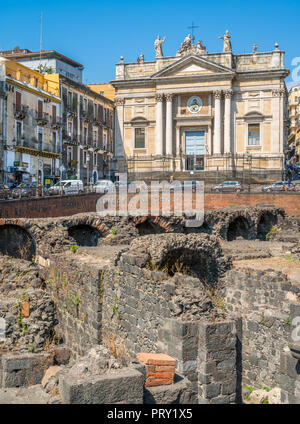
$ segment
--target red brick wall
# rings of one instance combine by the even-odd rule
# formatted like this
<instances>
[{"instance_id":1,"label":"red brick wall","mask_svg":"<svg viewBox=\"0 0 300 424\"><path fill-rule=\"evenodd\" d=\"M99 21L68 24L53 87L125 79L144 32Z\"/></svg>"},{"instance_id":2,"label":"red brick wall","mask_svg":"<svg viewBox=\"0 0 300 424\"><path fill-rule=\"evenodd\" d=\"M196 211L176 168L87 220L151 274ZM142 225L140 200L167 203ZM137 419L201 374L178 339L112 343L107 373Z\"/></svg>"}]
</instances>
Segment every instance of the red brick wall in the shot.
<instances>
[{"instance_id":1,"label":"red brick wall","mask_svg":"<svg viewBox=\"0 0 300 424\"><path fill-rule=\"evenodd\" d=\"M225 194L221 194L205 193L205 209L214 209L227 208L235 206L255 206L258 204L273 205L276 207L285 209L286 213L289 215L291 214L300 216L300 195L295 193L262 193L240 194L229 193Z\"/></svg>"},{"instance_id":2,"label":"red brick wall","mask_svg":"<svg viewBox=\"0 0 300 424\"><path fill-rule=\"evenodd\" d=\"M96 203L100 195L98 194L93 193L88 194L69 196L60 196L41 198L26 199L6 201L0 201L0 218L16 218L20 217L27 218L41 218L52 217L67 216L85 212L94 212L96 209Z\"/></svg>"},{"instance_id":3,"label":"red brick wall","mask_svg":"<svg viewBox=\"0 0 300 424\"><path fill-rule=\"evenodd\" d=\"M0 218L16 218L20 217L29 218L39 218L67 216L79 213L92 212L96 212L96 203L100 195L93 193L75 196L49 197L41 199L35 199L8 201L0 201ZM273 205L276 207L284 208L287 214L291 214L300 216L300 195L295 193L263 193L237 194L205 193L205 210L214 209L227 208L237 206L255 206L259 204Z\"/></svg>"}]
</instances>

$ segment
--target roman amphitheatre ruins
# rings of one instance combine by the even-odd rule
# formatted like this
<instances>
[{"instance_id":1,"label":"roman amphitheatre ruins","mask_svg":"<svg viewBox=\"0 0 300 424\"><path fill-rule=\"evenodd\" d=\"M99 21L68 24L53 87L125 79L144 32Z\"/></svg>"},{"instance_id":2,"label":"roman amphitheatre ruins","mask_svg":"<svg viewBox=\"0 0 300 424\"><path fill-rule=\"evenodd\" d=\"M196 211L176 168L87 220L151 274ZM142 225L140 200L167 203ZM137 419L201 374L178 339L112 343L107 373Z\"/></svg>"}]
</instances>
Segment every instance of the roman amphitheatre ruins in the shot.
<instances>
[{"instance_id":1,"label":"roman amphitheatre ruins","mask_svg":"<svg viewBox=\"0 0 300 424\"><path fill-rule=\"evenodd\" d=\"M185 217L136 216L132 217L100 217L96 212L84 212L62 216L29 218L7 215L2 207L0 222L0 317L2 325L0 344L0 403L117 404L123 403L148 404L185 404L300 403L300 349L297 325L300 315L300 217L286 213L284 208L263 204L252 206L234 206L218 210L206 209L202 227L186 228Z\"/></svg>"}]
</instances>

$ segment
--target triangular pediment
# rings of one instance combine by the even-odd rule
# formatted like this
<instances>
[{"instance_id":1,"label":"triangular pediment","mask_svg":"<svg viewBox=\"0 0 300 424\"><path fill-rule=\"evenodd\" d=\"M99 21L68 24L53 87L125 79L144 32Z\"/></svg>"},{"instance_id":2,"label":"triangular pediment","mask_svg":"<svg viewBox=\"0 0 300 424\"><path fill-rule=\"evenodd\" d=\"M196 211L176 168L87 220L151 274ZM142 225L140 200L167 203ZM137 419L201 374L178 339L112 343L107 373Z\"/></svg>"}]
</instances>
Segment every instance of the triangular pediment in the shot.
<instances>
[{"instance_id":1,"label":"triangular pediment","mask_svg":"<svg viewBox=\"0 0 300 424\"><path fill-rule=\"evenodd\" d=\"M189 55L167 66L154 74L153 74L151 78L157 78L194 76L224 74L234 74L233 70L224 66L215 63L205 58L194 55Z\"/></svg>"}]
</instances>

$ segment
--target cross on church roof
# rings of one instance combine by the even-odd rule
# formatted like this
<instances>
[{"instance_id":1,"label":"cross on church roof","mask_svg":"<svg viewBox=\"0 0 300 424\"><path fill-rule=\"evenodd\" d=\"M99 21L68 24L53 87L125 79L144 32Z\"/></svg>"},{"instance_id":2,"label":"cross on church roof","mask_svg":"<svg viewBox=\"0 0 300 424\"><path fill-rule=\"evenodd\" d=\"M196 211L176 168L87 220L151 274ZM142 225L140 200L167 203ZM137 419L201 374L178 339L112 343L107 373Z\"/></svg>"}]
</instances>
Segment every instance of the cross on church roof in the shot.
<instances>
[{"instance_id":1,"label":"cross on church roof","mask_svg":"<svg viewBox=\"0 0 300 424\"><path fill-rule=\"evenodd\" d=\"M192 25L188 27L188 29L192 29L192 39L194 39L194 30L195 28L199 28L199 26L195 26L193 21L192 20Z\"/></svg>"}]
</instances>

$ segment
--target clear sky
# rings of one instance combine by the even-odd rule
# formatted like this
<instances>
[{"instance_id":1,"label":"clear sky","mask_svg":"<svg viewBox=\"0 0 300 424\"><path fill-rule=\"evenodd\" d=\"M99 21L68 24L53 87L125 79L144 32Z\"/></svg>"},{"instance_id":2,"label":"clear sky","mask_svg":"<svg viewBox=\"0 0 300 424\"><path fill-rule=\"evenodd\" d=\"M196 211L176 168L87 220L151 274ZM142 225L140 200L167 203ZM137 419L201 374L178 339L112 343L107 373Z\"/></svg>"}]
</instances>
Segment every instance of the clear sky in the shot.
<instances>
[{"instance_id":1,"label":"clear sky","mask_svg":"<svg viewBox=\"0 0 300 424\"><path fill-rule=\"evenodd\" d=\"M141 52L145 54L145 60L151 60L155 58L153 43L157 35L166 36L166 41L163 46L164 56L174 56L187 33L191 31L188 27L193 23L199 27L195 29L196 40L201 39L209 52L222 52L223 41L218 39L229 28L234 53L250 53L254 44L258 44L258 51L273 51L275 41L279 43L279 47L286 51L286 67L292 70L291 60L300 56L300 38L299 31L300 1L290 0L286 2L276 0L270 1L263 0L241 1L180 1L176 0L156 1L119 1L71 0L57 1L15 0L1 3L0 14L1 18L0 41L0 50L8 50L17 46L35 51L40 49L40 15L43 10L43 49L53 49L83 64L85 68L83 83L107 82L115 77L115 65L123 55L125 61L135 61ZM291 81L291 74L287 80Z\"/></svg>"}]
</instances>

